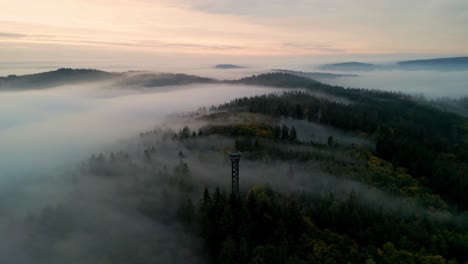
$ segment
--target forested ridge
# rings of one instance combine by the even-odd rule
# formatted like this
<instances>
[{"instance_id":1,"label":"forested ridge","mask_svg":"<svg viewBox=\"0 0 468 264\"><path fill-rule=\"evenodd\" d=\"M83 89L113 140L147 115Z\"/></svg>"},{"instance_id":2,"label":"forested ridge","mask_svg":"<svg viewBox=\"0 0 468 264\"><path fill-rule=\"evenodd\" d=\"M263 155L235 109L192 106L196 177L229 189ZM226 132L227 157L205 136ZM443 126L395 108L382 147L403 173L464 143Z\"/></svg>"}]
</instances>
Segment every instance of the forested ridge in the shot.
<instances>
[{"instance_id":1,"label":"forested ridge","mask_svg":"<svg viewBox=\"0 0 468 264\"><path fill-rule=\"evenodd\" d=\"M192 134L188 128L173 136L173 140L185 141L217 135L235 138L233 149L243 151L243 159L259 162L281 161L302 164L317 164L321 172L312 169L309 177L315 179L301 191L280 191L265 185L244 187L240 197L233 196L218 187L205 188L203 196L200 200L189 198L180 200L176 216L190 230L203 238L212 262L217 263L465 263L468 259L468 228L466 212L467 193L466 157L467 121L463 117L436 109L403 94L329 86L308 79L279 73L243 78L240 83L302 89L275 94L236 99L211 109L200 118L210 123ZM345 144L329 135L327 142L300 141L300 133L316 133L312 130L299 130L276 120L294 120L338 128L375 143L375 149L358 144ZM342 180L349 180L365 184L371 189L359 189L359 186L341 189L337 185ZM320 181L320 172L338 176L338 181L334 183ZM294 169L289 169L284 184L297 181ZM215 121L230 120L238 116L236 123ZM254 115L262 114L263 118L252 118L247 113ZM309 192L315 186L318 190ZM328 99L323 93L332 96Z\"/></svg>"},{"instance_id":2,"label":"forested ridge","mask_svg":"<svg viewBox=\"0 0 468 264\"><path fill-rule=\"evenodd\" d=\"M44 72L35 74L21 75L20 76L14 75L9 75L5 77L0 77L0 89L16 89L20 90L27 89L40 89L54 87L62 85L104 80L109 80L118 76L118 74L92 69L81 69L61 68L54 71Z\"/></svg>"},{"instance_id":3,"label":"forested ridge","mask_svg":"<svg viewBox=\"0 0 468 264\"><path fill-rule=\"evenodd\" d=\"M278 79L276 86L285 87L302 87L312 90L318 90L350 99L352 103L348 104L321 99L304 92L293 92L280 96L272 95L237 99L223 106L219 109L231 109L240 108L250 112L267 114L275 116L284 116L316 122L340 128L346 130L366 132L374 137L376 141L376 155L391 162L396 166L407 168L412 175L423 181L428 181L427 186L460 207L466 209L468 204L468 121L463 117L451 113L440 111L433 107L419 103L405 95L371 90L349 89L321 84L307 79L284 74L268 74L242 80L246 83L260 83L265 80L268 85L275 86L275 80Z\"/></svg>"},{"instance_id":4,"label":"forested ridge","mask_svg":"<svg viewBox=\"0 0 468 264\"><path fill-rule=\"evenodd\" d=\"M176 177L166 176L169 186L174 186L184 194L176 199L171 192L164 192L161 198L165 204L178 204L173 214L189 231L203 238L205 247L212 263L464 263L468 258L468 227L465 216L460 212L450 209L444 201L401 168L397 168L373 155L367 148L355 145L345 146L330 139L325 143L299 141L293 127L271 125L266 118L264 122L242 122L228 125L210 124L195 131L186 127L178 132L164 132L166 140L194 147L194 143L220 135L235 138L233 149L243 150L244 159L270 164L266 157L274 161L293 161L299 164L318 163L322 171L334 174L343 179L351 179L374 187L365 191L351 188L340 191L338 187L327 188L318 179L323 176L314 177L319 171L313 170L303 176L315 179L301 191L274 190L269 184L254 186L244 183L240 197L233 196L224 190L229 186L203 188L191 171L189 163L184 162L190 154L179 152L181 162L172 170ZM154 219L160 219L163 208L145 198L141 208L143 213ZM229 118L233 114L217 112L201 118L211 120ZM283 183L296 182L300 176L291 167ZM151 162L153 150L149 149L144 152L146 162ZM373 188L385 191L368 200ZM313 189L315 184L319 191L308 192L308 188ZM191 194L202 194L198 200ZM247 120L249 116L239 112Z\"/></svg>"},{"instance_id":5,"label":"forested ridge","mask_svg":"<svg viewBox=\"0 0 468 264\"><path fill-rule=\"evenodd\" d=\"M268 187L253 187L239 199L219 191L205 189L204 196L191 217L198 225L194 227L205 239L214 261L218 263L462 263L468 259L468 229L466 214L468 180L467 171L467 120L463 117L422 104L403 94L328 86L314 81L284 74L266 74L243 79L238 82L283 87L304 88L308 90L287 92L280 94L241 98L211 109L217 111L258 113L275 118L288 118L317 123L364 135L375 142L376 147L374 151L358 146L342 146L333 143L333 138L329 138L327 144L310 142L299 142L294 128L256 124L211 126L204 130L204 134L221 134L237 138L235 148L246 152L245 156L250 159L261 159L266 156L275 159L300 161L319 160L323 171L357 180L399 196L409 197L418 204L426 208L426 214L412 206L390 210L380 207L365 206L359 202L359 194L353 192L345 198L337 199L333 192L312 196L302 193L279 194ZM350 104L314 96L314 90L350 99ZM290 144L313 147L310 152L284 148ZM338 158L337 153L345 153L357 159L352 161ZM181 214L182 219L194 225Z\"/></svg>"}]
</instances>

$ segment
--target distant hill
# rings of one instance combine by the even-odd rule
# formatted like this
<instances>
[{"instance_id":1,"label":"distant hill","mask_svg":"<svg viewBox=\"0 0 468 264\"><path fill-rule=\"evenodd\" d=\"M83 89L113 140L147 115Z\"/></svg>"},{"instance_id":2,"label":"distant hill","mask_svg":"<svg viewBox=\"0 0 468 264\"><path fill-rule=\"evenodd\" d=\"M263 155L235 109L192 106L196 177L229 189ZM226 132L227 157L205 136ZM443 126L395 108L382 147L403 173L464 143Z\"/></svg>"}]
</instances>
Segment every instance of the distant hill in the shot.
<instances>
[{"instance_id":1,"label":"distant hill","mask_svg":"<svg viewBox=\"0 0 468 264\"><path fill-rule=\"evenodd\" d=\"M135 86L148 87L159 87L173 85L182 85L200 83L212 83L216 80L209 78L201 77L193 75L180 74L164 73L142 73L140 74L132 74L126 77L119 81L119 84L124 85Z\"/></svg>"},{"instance_id":2,"label":"distant hill","mask_svg":"<svg viewBox=\"0 0 468 264\"><path fill-rule=\"evenodd\" d=\"M397 63L399 69L420 70L428 69L431 70L468 70L468 57L454 57L450 58L442 58L432 59L416 60L402 61Z\"/></svg>"},{"instance_id":3,"label":"distant hill","mask_svg":"<svg viewBox=\"0 0 468 264\"><path fill-rule=\"evenodd\" d=\"M215 69L238 69L245 68L247 67L231 64L219 64L214 66Z\"/></svg>"},{"instance_id":4,"label":"distant hill","mask_svg":"<svg viewBox=\"0 0 468 264\"><path fill-rule=\"evenodd\" d=\"M6 77L0 77L0 90L35 89L41 89L53 87L68 84L73 84L93 81L106 80L116 77L118 74L111 73L92 69L76 69L62 68L57 70L46 72L19 76L15 75L10 75Z\"/></svg>"},{"instance_id":5,"label":"distant hill","mask_svg":"<svg viewBox=\"0 0 468 264\"><path fill-rule=\"evenodd\" d=\"M320 66L320 69L324 70L345 71L369 71L379 69L380 67L379 65L357 62L343 62L345 63L327 64Z\"/></svg>"},{"instance_id":6,"label":"distant hill","mask_svg":"<svg viewBox=\"0 0 468 264\"><path fill-rule=\"evenodd\" d=\"M157 87L175 85L182 85L198 83L214 83L215 79L183 74L159 73L132 71L121 73L113 73L91 69L69 69L64 68L53 71L19 76L15 75L10 75L6 77L0 77L0 90L16 90L39 89L43 89L55 87L63 85L108 80L112 81L112 85L119 86L148 87Z\"/></svg>"},{"instance_id":7,"label":"distant hill","mask_svg":"<svg viewBox=\"0 0 468 264\"><path fill-rule=\"evenodd\" d=\"M439 58L433 59L411 60L397 62L391 65L381 65L357 62L348 62L332 64L326 64L319 67L323 70L340 71L360 71L383 70L424 70L447 71L468 70L468 57L453 57L451 58Z\"/></svg>"},{"instance_id":8,"label":"distant hill","mask_svg":"<svg viewBox=\"0 0 468 264\"><path fill-rule=\"evenodd\" d=\"M254 75L236 80L230 81L224 81L230 83L238 83L250 85L257 85L266 86L296 88L304 87L306 85L317 84L321 84L319 82L306 77L299 76L287 73L277 72L269 73L257 75Z\"/></svg>"},{"instance_id":9,"label":"distant hill","mask_svg":"<svg viewBox=\"0 0 468 264\"><path fill-rule=\"evenodd\" d=\"M360 75L350 74L338 74L322 72L307 72L297 71L278 69L273 69L273 71L278 72L291 74L312 79L333 79L341 77L356 77Z\"/></svg>"}]
</instances>

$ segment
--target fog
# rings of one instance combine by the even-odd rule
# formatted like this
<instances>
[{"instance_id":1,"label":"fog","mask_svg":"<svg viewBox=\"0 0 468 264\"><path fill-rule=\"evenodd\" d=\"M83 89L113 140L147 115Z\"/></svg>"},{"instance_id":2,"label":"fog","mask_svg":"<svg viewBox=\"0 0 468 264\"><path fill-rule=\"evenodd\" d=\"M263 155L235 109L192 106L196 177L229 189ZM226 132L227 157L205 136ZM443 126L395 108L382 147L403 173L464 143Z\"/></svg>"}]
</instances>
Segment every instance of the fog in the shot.
<instances>
[{"instance_id":1,"label":"fog","mask_svg":"<svg viewBox=\"0 0 468 264\"><path fill-rule=\"evenodd\" d=\"M130 175L138 175L144 183L149 174L141 165L141 149L135 138L141 132L155 127L164 123L166 127L183 127L184 120L168 116L193 110L200 107L220 104L238 97L277 92L282 90L273 88L223 84L172 86L154 88L116 87L110 82L98 82L84 85L71 85L42 90L2 92L0 96L0 232L10 239L7 243L0 243L0 263L109 263L118 259L119 263L146 263L150 259L156 263L185 263L189 257L192 263L204 263L202 245L197 238L185 232L177 222L153 221L137 212L137 204L147 195ZM103 178L88 170L87 160L94 152L107 154L111 151L125 150L132 155L132 162L115 165L125 177ZM176 151L168 148L160 155L167 167L177 163ZM149 197L159 197L163 187L159 185L153 185ZM169 214L173 208L165 204L163 215ZM170 195L177 195L177 191L173 190ZM125 258L132 255L131 260Z\"/></svg>"},{"instance_id":2,"label":"fog","mask_svg":"<svg viewBox=\"0 0 468 264\"><path fill-rule=\"evenodd\" d=\"M394 91L417 96L423 96L429 99L433 99L442 97L457 98L468 96L468 71L438 71L420 70L416 71L412 70L389 70L387 71L375 71L343 72L329 72L337 74L354 74L359 76L344 76L336 78L320 78L318 81L329 84L346 87L359 88L374 89L386 91ZM241 69L217 70L212 69L186 70L184 72L191 74L224 79L237 79L254 74L258 74L272 71L273 67L269 68L263 68L257 65L256 67ZM322 72L313 66L296 65L288 69L309 72Z\"/></svg>"},{"instance_id":3,"label":"fog","mask_svg":"<svg viewBox=\"0 0 468 264\"><path fill-rule=\"evenodd\" d=\"M279 122L289 127L294 127L297 131L298 135L298 139L302 141L311 141L326 144L330 136L333 137L333 141L342 144L352 144L364 146L368 147L373 150L374 145L368 138L360 137L355 134L337 129L330 126L327 126L316 123L310 122L304 120L300 120L288 119L284 118Z\"/></svg>"},{"instance_id":4,"label":"fog","mask_svg":"<svg viewBox=\"0 0 468 264\"><path fill-rule=\"evenodd\" d=\"M186 125L195 130L204 125L205 120L194 118L193 110L223 103L239 97L281 92L281 89L245 85L205 84L151 88L116 86L111 82L97 82L88 84L62 86L50 89L7 92L0 93L0 232L9 240L0 244L0 262L5 263L137 263L188 263L205 263L206 259L201 240L187 231L175 219L176 209L181 200L190 197L197 202L205 185L212 190L218 186L228 192L230 181L230 163L226 154L233 150L234 139L214 135L178 140L171 137ZM323 197L334 191L339 199L345 199L350 193L357 192L361 202L368 206L408 215L416 213L446 221L451 215L432 215L410 198L396 197L362 183L322 172L318 161L299 163L265 159L259 160L241 160L241 190L244 194L253 185L270 185L273 189L285 193L302 193ZM356 144L373 147L368 140L336 129L303 121L283 119L277 123L297 127L298 139L325 142L330 134L338 144ZM350 159L332 151L316 149L315 154L340 159ZM219 75L229 79L244 74L246 68ZM336 98L317 94L330 100L340 100Z\"/></svg>"},{"instance_id":5,"label":"fog","mask_svg":"<svg viewBox=\"0 0 468 264\"><path fill-rule=\"evenodd\" d=\"M468 95L468 71L445 72L437 71L411 71L393 70L389 71L352 72L360 76L356 77L342 77L334 79L322 80L327 83L340 86L382 90L387 91L395 91L413 95L422 95L427 98L434 99L432 98L445 97L456 98ZM349 74L350 72L345 72Z\"/></svg>"},{"instance_id":6,"label":"fog","mask_svg":"<svg viewBox=\"0 0 468 264\"><path fill-rule=\"evenodd\" d=\"M38 169L49 169L68 162L78 161L105 146L153 127L159 123L169 114L193 110L199 107L220 104L238 97L259 94L270 93L279 90L271 88L246 86L239 85L233 86L223 84L154 88L136 91L122 87L111 87L106 83L96 83L87 85L65 86L46 90L13 92L2 92L0 98L0 181L6 178L24 174L30 171L37 172Z\"/></svg>"},{"instance_id":7,"label":"fog","mask_svg":"<svg viewBox=\"0 0 468 264\"><path fill-rule=\"evenodd\" d=\"M389 57L382 56L378 57L372 56L342 56L335 57L318 57L287 59L275 58L277 59L259 58L258 60L229 58L216 58L206 61L199 58L187 58L189 62L182 65L175 63L168 65L155 62L148 62L147 58L131 63L112 60L105 62L80 61L64 63L60 61L42 62L21 62L16 63L6 62L0 66L0 76L5 76L11 74L27 74L53 70L61 67L84 68L95 68L107 71L121 71L137 70L167 72L177 72L197 75L219 79L237 79L255 74L270 72L274 69L283 69L310 72L318 72L320 64L356 60L371 63L384 63L388 64L400 60L426 58L419 55L393 55ZM418 96L423 95L430 99L441 97L455 98L468 96L468 71L438 71L420 70L416 71L410 70L378 70L380 71L338 72L329 72L339 74L355 74L360 76L354 77L324 78L319 80L326 83L346 87L373 89L389 91L396 91ZM231 63L247 67L239 69L213 69L214 64Z\"/></svg>"}]
</instances>

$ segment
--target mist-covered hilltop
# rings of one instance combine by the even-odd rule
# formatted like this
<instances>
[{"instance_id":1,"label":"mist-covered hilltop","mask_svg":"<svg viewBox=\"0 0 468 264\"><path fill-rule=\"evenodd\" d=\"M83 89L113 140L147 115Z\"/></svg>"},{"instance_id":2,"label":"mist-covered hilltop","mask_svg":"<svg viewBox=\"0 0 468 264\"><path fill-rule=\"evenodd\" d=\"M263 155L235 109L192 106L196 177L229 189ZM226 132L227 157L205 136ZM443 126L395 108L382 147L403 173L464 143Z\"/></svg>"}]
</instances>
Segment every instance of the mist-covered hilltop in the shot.
<instances>
[{"instance_id":1,"label":"mist-covered hilltop","mask_svg":"<svg viewBox=\"0 0 468 264\"><path fill-rule=\"evenodd\" d=\"M269 85L268 81L259 76L253 79L249 77L236 80L221 80L193 75L178 73L165 73L140 71L118 72L107 72L98 70L78 69L63 69L53 71L21 76L11 75L4 77L0 77L0 90L18 90L41 89L50 88L65 85L75 84L100 81L109 81L109 86L133 88L150 88L168 86L180 86L194 84L204 84L225 83L229 84L240 83L255 84L257 78L259 85ZM337 74L316 72L304 72L285 70L273 70L274 72L283 74L300 76L316 80L343 77L351 77L356 75ZM272 85L276 86L281 85L279 81L281 74L274 77ZM290 78L286 78L287 85L291 85L294 81Z\"/></svg>"},{"instance_id":2,"label":"mist-covered hilltop","mask_svg":"<svg viewBox=\"0 0 468 264\"><path fill-rule=\"evenodd\" d=\"M468 57L454 57L450 58L444 58L432 59L416 60L402 61L397 63L397 67L400 69L417 70L444 70L448 71L453 70L468 70Z\"/></svg>"},{"instance_id":3,"label":"mist-covered hilltop","mask_svg":"<svg viewBox=\"0 0 468 264\"><path fill-rule=\"evenodd\" d=\"M369 71L378 69L379 67L378 65L366 63L358 62L342 62L344 63L327 64L320 66L320 69L324 70L341 71Z\"/></svg>"},{"instance_id":4,"label":"mist-covered hilltop","mask_svg":"<svg viewBox=\"0 0 468 264\"><path fill-rule=\"evenodd\" d=\"M333 79L343 77L357 77L360 75L352 74L340 74L324 72L310 72L296 71L280 69L273 69L274 72L277 72L286 73L303 77L305 77L316 80L327 79Z\"/></svg>"},{"instance_id":5,"label":"mist-covered hilltop","mask_svg":"<svg viewBox=\"0 0 468 264\"><path fill-rule=\"evenodd\" d=\"M0 90L19 89L40 89L59 86L62 85L107 80L109 80L118 76L118 74L111 73L93 69L82 69L60 68L60 69L53 71L34 74L23 75L19 76L15 75L9 75L5 77L0 77Z\"/></svg>"},{"instance_id":6,"label":"mist-covered hilltop","mask_svg":"<svg viewBox=\"0 0 468 264\"><path fill-rule=\"evenodd\" d=\"M66 85L95 82L100 81L110 81L110 84L116 86L143 87L148 88L175 85L184 85L198 83L212 83L216 81L214 79L184 74L165 73L143 72L136 71L126 72L109 72L92 69L78 69L62 68L54 71L25 75L11 75L4 77L0 77L0 91L4 90L18 90L41 89L49 88Z\"/></svg>"},{"instance_id":7,"label":"mist-covered hilltop","mask_svg":"<svg viewBox=\"0 0 468 264\"><path fill-rule=\"evenodd\" d=\"M119 80L117 84L120 85L137 86L149 88L154 87L158 87L176 85L184 85L202 83L214 83L219 81L209 78L201 77L193 75L182 74L164 73L146 73L141 73L125 75Z\"/></svg>"},{"instance_id":8,"label":"mist-covered hilltop","mask_svg":"<svg viewBox=\"0 0 468 264\"><path fill-rule=\"evenodd\" d=\"M218 64L213 67L213 68L218 69L241 69L246 68L246 67L238 65L232 64Z\"/></svg>"},{"instance_id":9,"label":"mist-covered hilltop","mask_svg":"<svg viewBox=\"0 0 468 264\"><path fill-rule=\"evenodd\" d=\"M450 58L424 59L418 60L414 60L400 61L393 64L383 65L373 64L358 62L349 62L330 64L325 64L319 67L323 70L342 71L361 71L384 70L425 70L448 71L457 71L468 70L468 57L452 57Z\"/></svg>"}]
</instances>

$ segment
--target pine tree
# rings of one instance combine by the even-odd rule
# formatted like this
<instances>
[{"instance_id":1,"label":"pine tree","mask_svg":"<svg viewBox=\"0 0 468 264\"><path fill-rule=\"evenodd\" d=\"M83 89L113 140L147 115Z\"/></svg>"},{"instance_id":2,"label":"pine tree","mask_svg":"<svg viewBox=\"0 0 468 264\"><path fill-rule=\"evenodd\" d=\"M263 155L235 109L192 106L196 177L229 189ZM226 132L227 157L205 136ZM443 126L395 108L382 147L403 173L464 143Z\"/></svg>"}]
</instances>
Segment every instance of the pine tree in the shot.
<instances>
[{"instance_id":1,"label":"pine tree","mask_svg":"<svg viewBox=\"0 0 468 264\"><path fill-rule=\"evenodd\" d=\"M275 141L278 141L281 137L281 127L277 126L274 127L273 136Z\"/></svg>"},{"instance_id":2,"label":"pine tree","mask_svg":"<svg viewBox=\"0 0 468 264\"><path fill-rule=\"evenodd\" d=\"M295 128L293 126L290 131L290 135L289 136L290 140L294 142L295 141L297 140L297 133Z\"/></svg>"},{"instance_id":3,"label":"pine tree","mask_svg":"<svg viewBox=\"0 0 468 264\"><path fill-rule=\"evenodd\" d=\"M304 117L304 113L302 108L301 105L297 104L296 106L295 113L295 118L298 119L302 120Z\"/></svg>"},{"instance_id":4,"label":"pine tree","mask_svg":"<svg viewBox=\"0 0 468 264\"><path fill-rule=\"evenodd\" d=\"M289 128L285 125L283 125L281 131L281 140L283 141L287 141L289 138Z\"/></svg>"}]
</instances>

